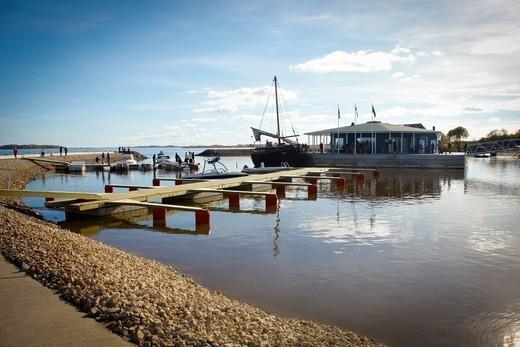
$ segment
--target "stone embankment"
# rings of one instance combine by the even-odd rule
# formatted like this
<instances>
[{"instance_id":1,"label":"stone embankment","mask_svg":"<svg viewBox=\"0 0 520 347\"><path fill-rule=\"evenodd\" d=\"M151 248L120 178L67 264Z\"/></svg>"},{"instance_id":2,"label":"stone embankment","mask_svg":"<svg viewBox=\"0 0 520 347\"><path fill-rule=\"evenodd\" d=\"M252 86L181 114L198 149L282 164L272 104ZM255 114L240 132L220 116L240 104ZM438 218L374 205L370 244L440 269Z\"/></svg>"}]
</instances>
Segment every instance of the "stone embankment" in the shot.
<instances>
[{"instance_id":1,"label":"stone embankment","mask_svg":"<svg viewBox=\"0 0 520 347\"><path fill-rule=\"evenodd\" d=\"M103 323L112 331L140 345L187 346L293 346L380 346L376 342L339 328L297 319L289 319L270 314L251 306L229 298L215 291L206 289L172 267L126 253L99 242L61 228L54 224L26 215L0 204L0 251L5 257L44 285L57 291L63 299L73 304L93 318ZM16 161L10 168L24 171L18 165L20 161Z\"/></svg>"}]
</instances>

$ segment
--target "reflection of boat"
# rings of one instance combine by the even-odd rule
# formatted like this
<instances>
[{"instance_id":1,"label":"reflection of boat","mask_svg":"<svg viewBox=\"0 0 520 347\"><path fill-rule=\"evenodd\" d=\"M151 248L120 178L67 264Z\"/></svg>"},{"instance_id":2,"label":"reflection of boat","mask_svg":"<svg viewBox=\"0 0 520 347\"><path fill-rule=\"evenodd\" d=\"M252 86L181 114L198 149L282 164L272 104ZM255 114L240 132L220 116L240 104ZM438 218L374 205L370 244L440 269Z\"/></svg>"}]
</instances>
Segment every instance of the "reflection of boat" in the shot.
<instances>
[{"instance_id":1,"label":"reflection of boat","mask_svg":"<svg viewBox=\"0 0 520 347\"><path fill-rule=\"evenodd\" d=\"M182 176L182 178L197 179L208 179L229 178L247 176L247 173L241 172L230 172L224 164L220 162L220 157L216 157L211 159L204 159L204 164L202 172L198 174L191 174Z\"/></svg>"},{"instance_id":2,"label":"reflection of boat","mask_svg":"<svg viewBox=\"0 0 520 347\"><path fill-rule=\"evenodd\" d=\"M295 134L293 129L293 135L287 136L282 136L280 129L280 120L278 96L278 84L276 76L273 79L274 87L276 107L276 118L277 130L276 134L265 131L252 127L254 137L256 141L261 142L261 135L277 139L277 143L274 143L267 141L265 146L259 146L255 148L251 155L251 157L255 167L259 167L263 166L268 167L277 167L281 166L281 163L286 162L292 166L304 166L308 165L310 158L307 152L308 146L306 145L300 144L296 141L289 139L292 137L297 137L300 135Z\"/></svg>"},{"instance_id":3,"label":"reflection of boat","mask_svg":"<svg viewBox=\"0 0 520 347\"><path fill-rule=\"evenodd\" d=\"M72 161L68 167L68 171L71 172L75 172L84 173L86 170L86 165L84 161Z\"/></svg>"},{"instance_id":4,"label":"reflection of boat","mask_svg":"<svg viewBox=\"0 0 520 347\"><path fill-rule=\"evenodd\" d=\"M287 170L291 170L294 168L288 165L288 163L284 162L283 162L281 166L269 167L262 167L264 166L252 168L247 167L247 164L242 170L242 172L249 174L257 174L270 173L282 171Z\"/></svg>"}]
</instances>

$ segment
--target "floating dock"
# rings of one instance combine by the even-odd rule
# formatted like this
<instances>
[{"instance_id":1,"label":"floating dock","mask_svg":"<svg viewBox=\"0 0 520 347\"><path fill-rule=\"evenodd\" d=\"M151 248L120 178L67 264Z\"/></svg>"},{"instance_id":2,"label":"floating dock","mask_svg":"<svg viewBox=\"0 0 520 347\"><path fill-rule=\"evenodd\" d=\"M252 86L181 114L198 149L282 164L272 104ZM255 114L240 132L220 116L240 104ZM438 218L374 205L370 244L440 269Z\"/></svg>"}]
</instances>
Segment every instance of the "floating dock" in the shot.
<instances>
[{"instance_id":1,"label":"floating dock","mask_svg":"<svg viewBox=\"0 0 520 347\"><path fill-rule=\"evenodd\" d=\"M317 180L329 180L336 184L338 188L345 188L346 180L342 175L351 176L355 182L362 183L366 176L358 170L335 172L325 168L301 168L301 169L281 171L273 173L243 176L234 178L207 180L154 178L151 185L141 185L109 184L105 186L103 193L93 193L54 191L0 190L0 196L13 197L40 197L45 198L47 207L54 208L64 208L68 218L75 218L83 216L104 216L125 213L138 209L151 209L153 213L153 221L155 226L165 226L167 210L195 212L195 223L196 227L210 224L210 211L204 208L181 205L174 203L189 197L193 201L197 195L210 195L217 199L228 198L230 209L235 210L239 209L241 196L251 197L259 197L265 199L266 212L278 210L278 197L285 197L285 187L290 186L307 187L308 199L315 199L318 192L317 185ZM160 186L161 181L175 181L175 186ZM276 189L276 193L259 191L258 187L265 189ZM302 179L306 182L292 182L293 179ZM378 170L372 170L375 176L380 174ZM115 192L115 188L127 190Z\"/></svg>"}]
</instances>

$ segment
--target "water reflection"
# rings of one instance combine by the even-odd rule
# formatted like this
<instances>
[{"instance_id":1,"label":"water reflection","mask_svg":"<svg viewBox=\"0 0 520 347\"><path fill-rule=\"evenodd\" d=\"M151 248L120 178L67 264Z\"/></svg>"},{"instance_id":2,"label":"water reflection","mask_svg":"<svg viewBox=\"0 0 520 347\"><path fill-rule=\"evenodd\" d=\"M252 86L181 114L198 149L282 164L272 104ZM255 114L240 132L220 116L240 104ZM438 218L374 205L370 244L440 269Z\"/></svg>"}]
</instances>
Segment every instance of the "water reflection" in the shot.
<instances>
[{"instance_id":1,"label":"water reflection","mask_svg":"<svg viewBox=\"0 0 520 347\"><path fill-rule=\"evenodd\" d=\"M344 189L320 180L318 196L308 200L306 188L289 188L273 213L266 213L264 199L247 198L240 201L240 209L247 212L230 211L227 200L204 204L212 210L211 235L195 237L193 214L177 213L169 215L167 225L180 226L166 230L154 229L150 217L121 221L112 221L103 225L84 222L83 231L96 233L89 236L128 251L172 265L194 276L203 284L271 311L333 324L366 334L390 345L408 346L467 345L486 346L493 345L512 346L519 343L520 319L519 295L520 281L520 179L520 161L508 161L469 159L466 173L456 170L382 170L379 180L373 180L368 174L363 184L357 184L349 179ZM126 177L107 173L82 177L48 177L32 183L31 189L102 191L103 184L150 184L152 175L131 172Z\"/></svg>"}]
</instances>

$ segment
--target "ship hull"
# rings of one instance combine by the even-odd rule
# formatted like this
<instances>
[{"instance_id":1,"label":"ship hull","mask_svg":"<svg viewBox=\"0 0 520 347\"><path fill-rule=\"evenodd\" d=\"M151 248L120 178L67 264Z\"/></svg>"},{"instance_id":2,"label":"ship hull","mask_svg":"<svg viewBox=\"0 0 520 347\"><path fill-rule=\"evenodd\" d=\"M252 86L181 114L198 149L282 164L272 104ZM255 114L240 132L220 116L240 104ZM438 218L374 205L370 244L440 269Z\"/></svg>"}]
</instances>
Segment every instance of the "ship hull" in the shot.
<instances>
[{"instance_id":1,"label":"ship hull","mask_svg":"<svg viewBox=\"0 0 520 347\"><path fill-rule=\"evenodd\" d=\"M310 162L310 157L305 150L304 152L303 146L287 145L280 145L282 146L262 147L258 147L252 152L251 156L254 166L258 168L262 166L269 167L278 167L282 166L282 163L287 163L291 166L296 167L301 167L308 166Z\"/></svg>"}]
</instances>

